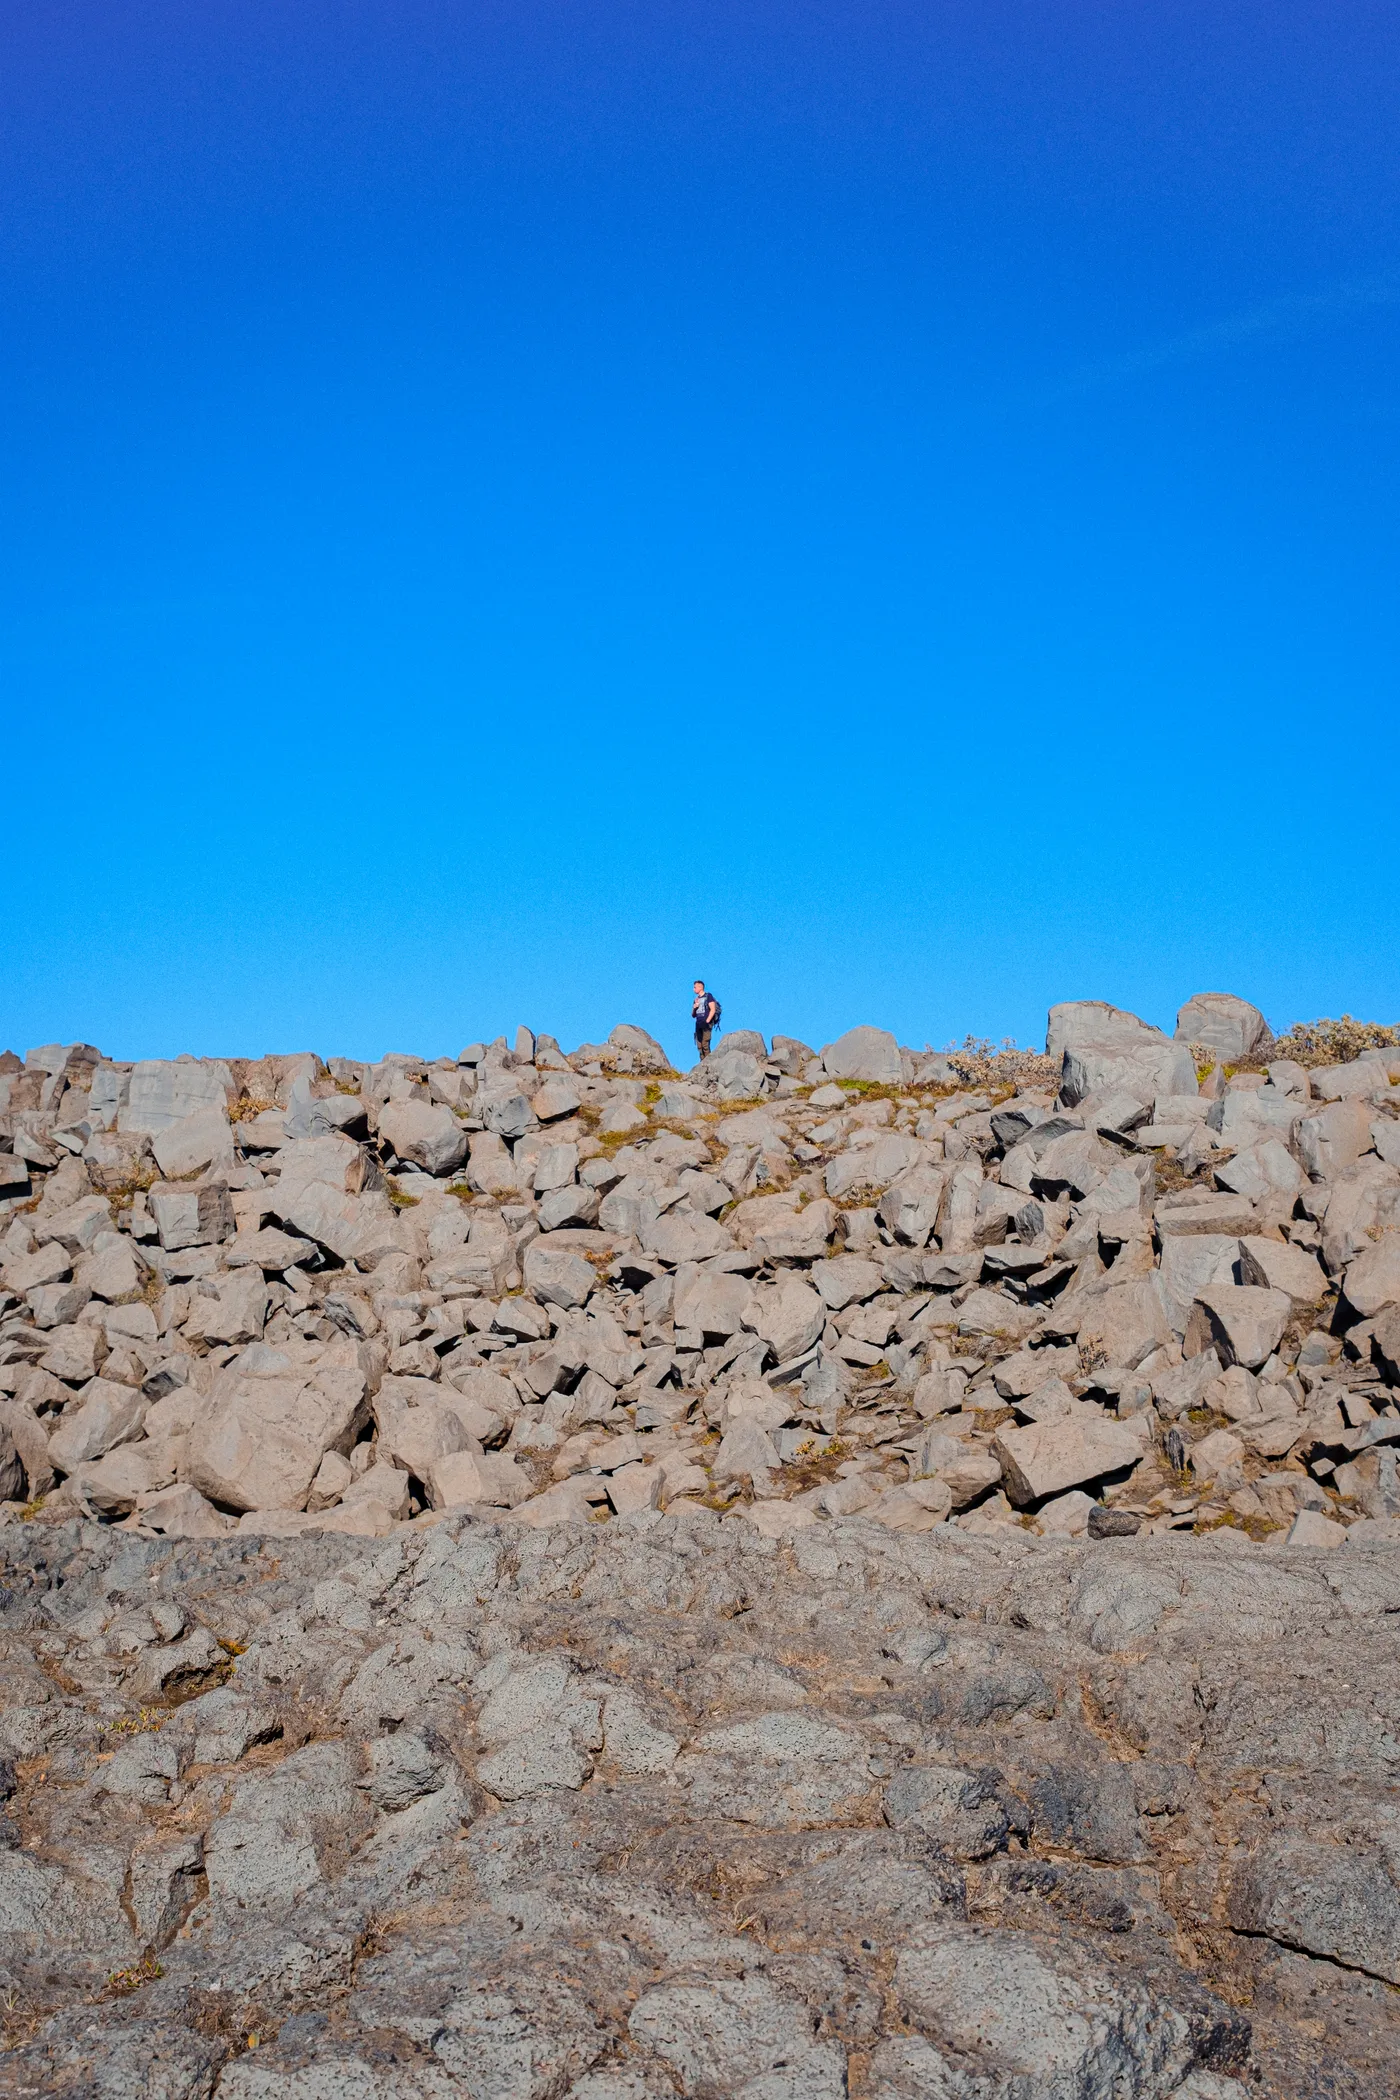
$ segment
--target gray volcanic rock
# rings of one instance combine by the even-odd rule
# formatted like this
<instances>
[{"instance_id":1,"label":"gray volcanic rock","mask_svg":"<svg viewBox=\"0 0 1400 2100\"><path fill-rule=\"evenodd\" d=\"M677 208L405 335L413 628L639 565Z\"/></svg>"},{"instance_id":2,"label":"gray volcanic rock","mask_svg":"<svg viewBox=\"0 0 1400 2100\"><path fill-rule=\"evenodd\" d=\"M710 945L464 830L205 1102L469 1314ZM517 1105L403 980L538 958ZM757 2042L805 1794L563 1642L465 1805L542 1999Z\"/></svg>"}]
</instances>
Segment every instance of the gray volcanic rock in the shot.
<instances>
[{"instance_id":1,"label":"gray volcanic rock","mask_svg":"<svg viewBox=\"0 0 1400 2100\"><path fill-rule=\"evenodd\" d=\"M865 2063L871 2092L1174 2096L1380 2092L1396 2059L1400 1898L1390 1829L1400 1563L1392 1548L1327 1554L1173 1540L1088 1542L894 1531L859 1515L769 1541L745 1520L702 1511L526 1530L456 1511L383 1540L322 1536L173 1543L78 1523L0 1529L8 1698L0 1723L9 1849L0 1849L0 1954L7 2008L4 2090L68 2093L79 2054L93 2091L143 2090L132 2067L160 2062L162 2094L466 2093L842 2095Z\"/></svg>"}]
</instances>

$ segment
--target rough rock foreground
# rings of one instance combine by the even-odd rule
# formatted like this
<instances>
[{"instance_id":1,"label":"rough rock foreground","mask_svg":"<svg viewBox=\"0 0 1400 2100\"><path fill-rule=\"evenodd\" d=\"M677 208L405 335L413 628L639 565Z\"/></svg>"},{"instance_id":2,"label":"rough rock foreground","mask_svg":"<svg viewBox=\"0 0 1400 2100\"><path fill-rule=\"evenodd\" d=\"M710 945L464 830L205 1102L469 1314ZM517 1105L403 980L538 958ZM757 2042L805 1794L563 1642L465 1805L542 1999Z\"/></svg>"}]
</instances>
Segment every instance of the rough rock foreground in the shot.
<instances>
[{"instance_id":1,"label":"rough rock foreground","mask_svg":"<svg viewBox=\"0 0 1400 2100\"><path fill-rule=\"evenodd\" d=\"M869 1027L824 1048L738 1035L683 1079L637 1028L571 1055L528 1033L445 1060L109 1062L82 1044L0 1059L0 1670L0 2093L320 2100L469 2095L486 2100L836 2100L1107 2100L1400 2093L1400 1487L1400 1051L1384 1040L1335 1062L1288 1054L1244 1001L1207 993L1184 1007L1174 1039L1095 1001L1052 1009L1045 1057L913 1053Z\"/></svg>"}]
</instances>

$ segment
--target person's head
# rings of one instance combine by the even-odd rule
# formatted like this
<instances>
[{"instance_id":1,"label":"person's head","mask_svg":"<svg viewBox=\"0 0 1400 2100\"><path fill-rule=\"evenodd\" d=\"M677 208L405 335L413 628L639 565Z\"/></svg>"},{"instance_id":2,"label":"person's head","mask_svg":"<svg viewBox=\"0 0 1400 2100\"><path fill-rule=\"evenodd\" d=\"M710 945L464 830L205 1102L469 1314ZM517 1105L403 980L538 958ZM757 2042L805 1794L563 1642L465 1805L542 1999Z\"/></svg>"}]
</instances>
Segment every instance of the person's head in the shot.
<instances>
[{"instance_id":1,"label":"person's head","mask_svg":"<svg viewBox=\"0 0 1400 2100\"><path fill-rule=\"evenodd\" d=\"M694 990L697 995L703 992L705 988L703 980L694 980Z\"/></svg>"}]
</instances>

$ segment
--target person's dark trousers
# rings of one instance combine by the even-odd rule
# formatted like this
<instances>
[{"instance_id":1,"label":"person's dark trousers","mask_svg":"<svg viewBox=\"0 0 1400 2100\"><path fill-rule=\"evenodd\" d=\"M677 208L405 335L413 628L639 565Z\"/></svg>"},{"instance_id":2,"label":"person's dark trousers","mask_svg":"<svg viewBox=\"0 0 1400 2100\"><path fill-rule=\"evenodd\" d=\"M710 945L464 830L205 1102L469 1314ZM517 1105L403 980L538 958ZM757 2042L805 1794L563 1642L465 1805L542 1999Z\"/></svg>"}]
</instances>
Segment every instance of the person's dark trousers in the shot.
<instances>
[{"instance_id":1,"label":"person's dark trousers","mask_svg":"<svg viewBox=\"0 0 1400 2100\"><path fill-rule=\"evenodd\" d=\"M701 1061L709 1057L712 1030L710 1026L697 1023L695 1030L695 1038L698 1055Z\"/></svg>"}]
</instances>

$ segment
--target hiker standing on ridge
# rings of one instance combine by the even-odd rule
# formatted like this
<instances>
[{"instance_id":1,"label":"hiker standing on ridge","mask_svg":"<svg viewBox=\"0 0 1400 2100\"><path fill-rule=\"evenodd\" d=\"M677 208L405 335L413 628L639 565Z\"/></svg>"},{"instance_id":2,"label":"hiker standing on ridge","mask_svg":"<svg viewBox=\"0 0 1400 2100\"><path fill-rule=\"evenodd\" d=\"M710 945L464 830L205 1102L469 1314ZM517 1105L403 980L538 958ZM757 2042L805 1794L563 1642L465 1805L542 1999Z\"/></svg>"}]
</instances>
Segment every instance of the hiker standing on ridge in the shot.
<instances>
[{"instance_id":1,"label":"hiker standing on ridge","mask_svg":"<svg viewBox=\"0 0 1400 2100\"><path fill-rule=\"evenodd\" d=\"M712 1031L718 1025L721 1014L720 1002L706 989L703 980L695 980L692 1016L694 1022L696 1047L699 1059L703 1061L709 1056Z\"/></svg>"}]
</instances>

